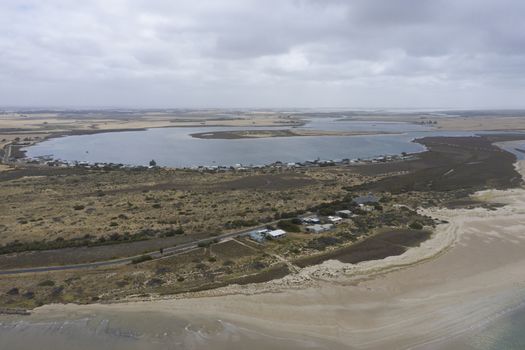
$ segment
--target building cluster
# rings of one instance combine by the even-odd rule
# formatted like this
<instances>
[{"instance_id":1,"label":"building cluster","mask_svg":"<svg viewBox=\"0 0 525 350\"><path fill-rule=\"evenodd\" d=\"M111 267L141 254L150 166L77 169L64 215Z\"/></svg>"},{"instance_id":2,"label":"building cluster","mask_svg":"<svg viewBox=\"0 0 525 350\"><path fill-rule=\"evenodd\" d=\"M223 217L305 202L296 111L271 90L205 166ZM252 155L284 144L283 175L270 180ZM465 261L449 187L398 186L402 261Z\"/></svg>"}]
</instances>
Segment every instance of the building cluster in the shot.
<instances>
[{"instance_id":1,"label":"building cluster","mask_svg":"<svg viewBox=\"0 0 525 350\"><path fill-rule=\"evenodd\" d=\"M260 243L264 242L267 238L273 240L282 238L286 236L286 232L284 230L280 229L273 230L269 229L261 229L250 232L249 235L250 239Z\"/></svg>"},{"instance_id":2,"label":"building cluster","mask_svg":"<svg viewBox=\"0 0 525 350\"><path fill-rule=\"evenodd\" d=\"M319 234L331 231L335 229L337 225L351 218L355 215L351 210L347 209L335 211L335 215L331 215L324 217L313 214L307 216L299 217L304 233ZM268 239L278 239L286 236L286 232L280 229L276 230L266 229L260 229L251 232L248 234L251 240L261 243ZM361 210L368 211L375 210L375 207L379 201L379 198L371 194L368 195L355 197L353 201Z\"/></svg>"},{"instance_id":3,"label":"building cluster","mask_svg":"<svg viewBox=\"0 0 525 350\"><path fill-rule=\"evenodd\" d=\"M289 169L315 167L324 167L346 165L355 165L377 163L411 159L412 155L386 155L368 159L349 159L323 160L319 159L300 162L283 162L279 161L264 165L254 165L236 164L232 166L223 166L217 165L207 166L203 165L199 166L193 166L185 169L216 172L237 171L245 171L263 169Z\"/></svg>"},{"instance_id":4,"label":"building cluster","mask_svg":"<svg viewBox=\"0 0 525 350\"><path fill-rule=\"evenodd\" d=\"M386 155L369 159L347 159L325 160L318 159L299 162L284 162L278 161L270 164L262 165L252 165L236 164L231 166L217 165L204 165L187 167L183 167L182 169L206 172L225 172L234 171L238 172L256 170L267 169L282 170L311 167L324 167L354 164L355 165L405 160L411 158L411 155ZM156 168L156 166L137 166L121 164L97 162L95 163L83 161L68 161L55 159L51 156L44 156L32 158L16 158L7 156L3 161L39 165L43 165L55 167L79 167L91 169L104 168L149 169L147 168ZM8 145L6 149L8 149L12 146L22 147L20 143L15 145ZM31 146L29 144L24 146Z\"/></svg>"}]
</instances>

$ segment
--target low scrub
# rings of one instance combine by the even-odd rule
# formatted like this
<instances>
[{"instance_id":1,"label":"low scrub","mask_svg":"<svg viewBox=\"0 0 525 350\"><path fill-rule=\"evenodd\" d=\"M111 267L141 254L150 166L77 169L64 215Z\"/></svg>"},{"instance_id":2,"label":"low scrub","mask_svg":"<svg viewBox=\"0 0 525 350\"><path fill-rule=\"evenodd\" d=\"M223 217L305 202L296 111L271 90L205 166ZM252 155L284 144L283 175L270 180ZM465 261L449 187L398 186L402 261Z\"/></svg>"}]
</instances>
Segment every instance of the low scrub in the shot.
<instances>
[{"instance_id":1,"label":"low scrub","mask_svg":"<svg viewBox=\"0 0 525 350\"><path fill-rule=\"evenodd\" d=\"M278 228L288 232L300 232L301 230L299 226L290 220L282 220L277 223Z\"/></svg>"},{"instance_id":2,"label":"low scrub","mask_svg":"<svg viewBox=\"0 0 525 350\"><path fill-rule=\"evenodd\" d=\"M131 262L133 264L137 264L147 261L154 259L149 255L145 255L134 258Z\"/></svg>"}]
</instances>

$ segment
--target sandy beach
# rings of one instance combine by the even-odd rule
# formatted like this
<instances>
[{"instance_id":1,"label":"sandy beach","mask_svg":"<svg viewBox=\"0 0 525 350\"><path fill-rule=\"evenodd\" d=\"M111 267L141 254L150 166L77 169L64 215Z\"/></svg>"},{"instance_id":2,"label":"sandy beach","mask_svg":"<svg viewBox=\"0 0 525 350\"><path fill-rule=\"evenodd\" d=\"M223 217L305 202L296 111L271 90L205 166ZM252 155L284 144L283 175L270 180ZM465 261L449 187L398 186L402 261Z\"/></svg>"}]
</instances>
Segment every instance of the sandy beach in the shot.
<instances>
[{"instance_id":1,"label":"sandy beach","mask_svg":"<svg viewBox=\"0 0 525 350\"><path fill-rule=\"evenodd\" d=\"M440 209L426 212L449 222L439 226L433 238L399 256L353 265L347 265L332 261L304 269L298 274L262 285L233 286L190 297L184 296L174 299L134 302L109 305L51 305L36 309L32 316L23 318L23 329L30 334L36 323L47 330L52 323L54 331L45 333L47 338L60 339L66 344L68 338L79 332L69 329L79 320L91 320L78 329L91 329L95 338L77 348L90 349L100 340L111 335L113 347L149 344L150 348L168 348L182 339L183 348L199 349L218 348L270 348L433 349L447 348L444 342L480 327L523 303L525 299L525 230L525 189L513 189L506 191L486 191L475 194L480 199L507 204L496 210L477 209L461 210ZM24 340L17 331L8 330L5 322L0 332L0 345L23 344ZM525 161L517 164L521 174L525 174ZM127 332L141 335L130 338L121 336ZM68 320L68 332L64 328L64 320Z\"/></svg>"}]
</instances>

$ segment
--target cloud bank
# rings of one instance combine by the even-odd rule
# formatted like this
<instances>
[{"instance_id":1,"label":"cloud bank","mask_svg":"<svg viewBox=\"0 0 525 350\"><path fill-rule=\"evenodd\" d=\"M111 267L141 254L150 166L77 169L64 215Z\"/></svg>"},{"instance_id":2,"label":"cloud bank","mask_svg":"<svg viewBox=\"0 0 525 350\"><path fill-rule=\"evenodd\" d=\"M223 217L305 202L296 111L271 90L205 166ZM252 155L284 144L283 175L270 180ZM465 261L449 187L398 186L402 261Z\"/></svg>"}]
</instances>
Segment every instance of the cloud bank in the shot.
<instances>
[{"instance_id":1,"label":"cloud bank","mask_svg":"<svg viewBox=\"0 0 525 350\"><path fill-rule=\"evenodd\" d=\"M279 0L179 0L175 1L145 0L5 0L0 3L0 105L27 106L219 107L429 107L514 108L525 107L525 2L518 0Z\"/></svg>"}]
</instances>

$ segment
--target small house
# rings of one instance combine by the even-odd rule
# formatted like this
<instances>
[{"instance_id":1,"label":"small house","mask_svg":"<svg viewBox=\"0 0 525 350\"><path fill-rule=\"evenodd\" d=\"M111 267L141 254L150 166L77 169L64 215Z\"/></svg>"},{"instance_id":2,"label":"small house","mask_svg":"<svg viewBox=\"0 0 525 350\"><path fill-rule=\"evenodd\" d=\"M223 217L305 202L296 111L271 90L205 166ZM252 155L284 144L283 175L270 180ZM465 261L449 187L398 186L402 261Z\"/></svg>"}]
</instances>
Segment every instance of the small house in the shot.
<instances>
[{"instance_id":1,"label":"small house","mask_svg":"<svg viewBox=\"0 0 525 350\"><path fill-rule=\"evenodd\" d=\"M375 208L374 206L366 204L359 204L359 208L364 211L369 212L373 211Z\"/></svg>"},{"instance_id":2,"label":"small house","mask_svg":"<svg viewBox=\"0 0 525 350\"><path fill-rule=\"evenodd\" d=\"M334 227L334 225L332 224L326 224L320 225L322 224L317 224L315 225L307 226L306 229L307 232L317 234L328 231L332 230Z\"/></svg>"},{"instance_id":3,"label":"small house","mask_svg":"<svg viewBox=\"0 0 525 350\"><path fill-rule=\"evenodd\" d=\"M250 239L259 243L260 243L264 242L266 238L266 233L269 231L267 230L257 230L249 233L249 235Z\"/></svg>"},{"instance_id":4,"label":"small house","mask_svg":"<svg viewBox=\"0 0 525 350\"><path fill-rule=\"evenodd\" d=\"M380 199L375 196L370 194L369 195L356 197L353 200L353 202L359 205L363 205L373 203L378 203Z\"/></svg>"},{"instance_id":5,"label":"small house","mask_svg":"<svg viewBox=\"0 0 525 350\"><path fill-rule=\"evenodd\" d=\"M352 215L352 211L348 210L340 210L336 212L337 215L344 218L350 218Z\"/></svg>"},{"instance_id":6,"label":"small house","mask_svg":"<svg viewBox=\"0 0 525 350\"><path fill-rule=\"evenodd\" d=\"M337 216L328 216L328 219L331 223L336 224L341 223L343 219L341 218L343 217Z\"/></svg>"},{"instance_id":7,"label":"small house","mask_svg":"<svg viewBox=\"0 0 525 350\"><path fill-rule=\"evenodd\" d=\"M306 217L301 219L302 223L311 224L318 224L320 223L320 219L314 216L309 216L311 217Z\"/></svg>"},{"instance_id":8,"label":"small house","mask_svg":"<svg viewBox=\"0 0 525 350\"><path fill-rule=\"evenodd\" d=\"M278 239L282 238L286 236L286 232L285 231L281 229L276 229L278 230L273 230L269 231L266 233L266 237L270 239Z\"/></svg>"}]
</instances>

